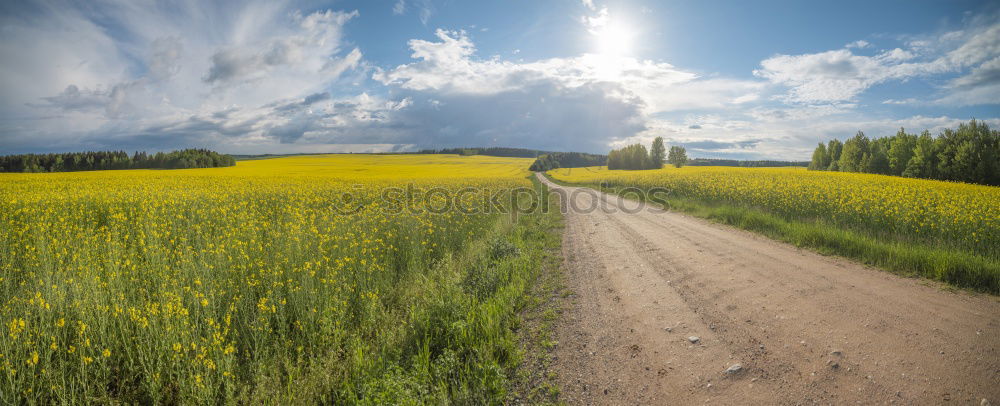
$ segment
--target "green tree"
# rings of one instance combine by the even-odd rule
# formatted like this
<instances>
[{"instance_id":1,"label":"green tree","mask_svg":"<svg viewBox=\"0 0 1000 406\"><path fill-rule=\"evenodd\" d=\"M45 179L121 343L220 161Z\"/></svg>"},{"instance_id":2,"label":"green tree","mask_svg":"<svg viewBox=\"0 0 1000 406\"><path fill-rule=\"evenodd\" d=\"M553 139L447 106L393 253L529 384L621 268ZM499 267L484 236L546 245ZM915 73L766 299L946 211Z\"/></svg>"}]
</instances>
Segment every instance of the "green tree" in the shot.
<instances>
[{"instance_id":1,"label":"green tree","mask_svg":"<svg viewBox=\"0 0 1000 406\"><path fill-rule=\"evenodd\" d=\"M926 129L918 138L916 142L916 146L913 153L913 156L908 163L902 175L906 177L923 178L936 178L936 173L937 161L936 144L934 139Z\"/></svg>"},{"instance_id":2,"label":"green tree","mask_svg":"<svg viewBox=\"0 0 1000 406\"><path fill-rule=\"evenodd\" d=\"M812 159L808 167L809 170L826 170L829 166L828 162L829 156L826 147L823 143L819 143L812 156Z\"/></svg>"},{"instance_id":3,"label":"green tree","mask_svg":"<svg viewBox=\"0 0 1000 406\"><path fill-rule=\"evenodd\" d=\"M849 139L844 143L839 162L839 170L847 172L862 172L867 165L866 158L866 154L869 154L869 140L863 132L859 131L855 136Z\"/></svg>"},{"instance_id":4,"label":"green tree","mask_svg":"<svg viewBox=\"0 0 1000 406\"><path fill-rule=\"evenodd\" d=\"M828 156L828 166L826 169L830 171L839 171L839 161L841 157L843 146L843 144L840 140L834 139L829 141L828 145L826 149Z\"/></svg>"},{"instance_id":5,"label":"green tree","mask_svg":"<svg viewBox=\"0 0 1000 406\"><path fill-rule=\"evenodd\" d=\"M888 154L889 165L891 174L899 176L905 171L907 165L912 158L916 147L917 136L912 134L907 134L903 128L900 128L896 135L891 138Z\"/></svg>"},{"instance_id":6,"label":"green tree","mask_svg":"<svg viewBox=\"0 0 1000 406\"><path fill-rule=\"evenodd\" d=\"M652 168L651 160L646 148L640 144L634 144L609 152L608 159L608 168L612 170L617 169L637 170L648 169Z\"/></svg>"},{"instance_id":7,"label":"green tree","mask_svg":"<svg viewBox=\"0 0 1000 406\"><path fill-rule=\"evenodd\" d=\"M656 137L653 142L650 153L650 157L651 165L653 169L660 169L664 165L666 157L666 151L662 137Z\"/></svg>"},{"instance_id":8,"label":"green tree","mask_svg":"<svg viewBox=\"0 0 1000 406\"><path fill-rule=\"evenodd\" d=\"M668 162L672 164L677 168L679 168L686 164L688 159L687 157L685 148L680 146L671 146L668 155Z\"/></svg>"},{"instance_id":9,"label":"green tree","mask_svg":"<svg viewBox=\"0 0 1000 406\"><path fill-rule=\"evenodd\" d=\"M955 130L945 129L936 141L936 150L938 159L936 176L940 179L975 183L992 184L998 184L997 178L1000 177L1000 163L997 162L1000 155L1000 133L990 130L987 124L981 121L972 120L968 123L963 123Z\"/></svg>"}]
</instances>

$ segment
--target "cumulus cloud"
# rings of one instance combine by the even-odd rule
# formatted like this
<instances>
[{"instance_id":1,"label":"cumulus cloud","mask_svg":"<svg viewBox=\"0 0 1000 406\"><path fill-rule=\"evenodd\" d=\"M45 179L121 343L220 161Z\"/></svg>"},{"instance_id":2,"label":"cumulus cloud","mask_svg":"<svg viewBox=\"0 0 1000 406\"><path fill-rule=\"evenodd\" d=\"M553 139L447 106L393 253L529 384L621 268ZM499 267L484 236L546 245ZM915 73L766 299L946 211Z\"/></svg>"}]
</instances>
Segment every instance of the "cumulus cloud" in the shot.
<instances>
[{"instance_id":1,"label":"cumulus cloud","mask_svg":"<svg viewBox=\"0 0 1000 406\"><path fill-rule=\"evenodd\" d=\"M865 48L869 43L858 40L842 49L802 55L776 55L761 62L761 68L753 71L754 75L790 88L785 100L792 102L806 103L850 101L872 86L892 80L904 80L952 72L959 72L1000 56L1000 22L981 23L965 31L953 31L934 40L914 40L909 42L909 49L894 48L870 56L856 54L852 49Z\"/></svg>"},{"instance_id":2,"label":"cumulus cloud","mask_svg":"<svg viewBox=\"0 0 1000 406\"><path fill-rule=\"evenodd\" d=\"M778 84L786 85L791 89L787 99L794 102L830 102L851 100L863 91L876 84L892 79L899 79L932 72L941 69L930 65L917 66L900 63L906 52L896 49L873 56L857 55L847 49L841 49L812 54L796 55L777 55L761 62L761 69L754 70L754 75Z\"/></svg>"},{"instance_id":3,"label":"cumulus cloud","mask_svg":"<svg viewBox=\"0 0 1000 406\"><path fill-rule=\"evenodd\" d=\"M733 106L755 100L763 85L759 82L719 78L703 78L665 63L642 60L629 57L588 54L567 58L554 58L518 63L496 59L477 59L475 45L465 32L437 30L437 41L410 40L414 62L375 72L372 77L381 83L412 92L415 100L434 99L420 114L444 118L439 124L449 130L437 133L438 140L453 142L445 136L457 128L464 128L467 143L484 142L491 146L496 142L540 148L568 149L567 145L590 151L602 151L614 140L629 138L645 130L649 115L673 111ZM483 109L479 112L469 106ZM426 107L419 104L414 109Z\"/></svg>"},{"instance_id":4,"label":"cumulus cloud","mask_svg":"<svg viewBox=\"0 0 1000 406\"><path fill-rule=\"evenodd\" d=\"M189 3L168 8L146 7L130 2L109 2L86 6L66 4L43 9L43 13L4 18L5 31L11 34L0 46L0 79L5 86L0 105L12 119L0 127L0 142L12 149L119 147L154 145L158 148L216 145L223 149L249 139L267 139L268 129L277 124L268 121L261 108L279 101L298 98L306 107L331 99L327 89L363 63L361 49L344 46L343 26L359 16L356 11L321 10L306 15L275 2L260 1L237 4ZM230 17L208 22L205 17L222 14ZM103 29L110 23L116 30Z\"/></svg>"},{"instance_id":5,"label":"cumulus cloud","mask_svg":"<svg viewBox=\"0 0 1000 406\"><path fill-rule=\"evenodd\" d=\"M436 35L440 41L411 40L412 57L420 61L374 73L373 78L387 85L394 85L405 89L446 93L491 94L514 91L537 82L554 82L563 87L572 88L600 83L608 87L608 96L636 104L651 114L664 111L725 106L754 100L763 86L760 82L718 78L701 78L697 74L679 69L668 63L639 60L632 57L586 54L577 57L545 59L533 62L517 63L495 59L479 60L474 57L475 46L464 32L437 30Z\"/></svg>"}]
</instances>

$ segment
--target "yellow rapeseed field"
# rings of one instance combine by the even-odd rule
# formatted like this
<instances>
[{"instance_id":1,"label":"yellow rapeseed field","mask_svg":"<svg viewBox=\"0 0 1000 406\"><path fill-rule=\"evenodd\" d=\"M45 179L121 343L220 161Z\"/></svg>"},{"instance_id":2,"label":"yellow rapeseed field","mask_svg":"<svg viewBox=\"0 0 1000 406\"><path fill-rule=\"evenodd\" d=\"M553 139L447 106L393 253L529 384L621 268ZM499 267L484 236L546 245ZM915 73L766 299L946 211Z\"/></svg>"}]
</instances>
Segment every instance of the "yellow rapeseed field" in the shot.
<instances>
[{"instance_id":1,"label":"yellow rapeseed field","mask_svg":"<svg viewBox=\"0 0 1000 406\"><path fill-rule=\"evenodd\" d=\"M467 213L448 207L449 192L468 189L462 198L475 203L517 187L532 187L527 178L530 159L426 155L325 155L242 161L236 167L186 170L141 170L35 174L0 174L0 404L17 404L27 400L43 403L123 402L128 403L218 403L383 401L470 399L498 390L505 353L499 344L521 274L512 271L485 281L463 273L462 266L501 267L502 253L518 251L504 238L504 217L497 213ZM385 188L407 186L415 193L411 199L386 203ZM459 259L480 241L492 255L469 263Z\"/></svg>"},{"instance_id":2,"label":"yellow rapeseed field","mask_svg":"<svg viewBox=\"0 0 1000 406\"><path fill-rule=\"evenodd\" d=\"M988 186L868 174L818 171L808 171L803 168L669 167L657 170L633 171L616 170L610 171L603 167L552 170L550 174L559 181L611 187L636 187L643 190L658 187L669 190L669 196L694 199L763 211L787 220L804 221L852 231L881 240L920 244L931 248L952 250L978 257L995 265L1000 261L1000 188ZM996 284L997 275L978 275L964 282L972 285L984 283ZM943 258L940 264L927 264L928 268L936 268L938 273L951 271ZM966 278L957 274L953 275L928 275L939 279ZM996 286L974 286L991 290Z\"/></svg>"}]
</instances>

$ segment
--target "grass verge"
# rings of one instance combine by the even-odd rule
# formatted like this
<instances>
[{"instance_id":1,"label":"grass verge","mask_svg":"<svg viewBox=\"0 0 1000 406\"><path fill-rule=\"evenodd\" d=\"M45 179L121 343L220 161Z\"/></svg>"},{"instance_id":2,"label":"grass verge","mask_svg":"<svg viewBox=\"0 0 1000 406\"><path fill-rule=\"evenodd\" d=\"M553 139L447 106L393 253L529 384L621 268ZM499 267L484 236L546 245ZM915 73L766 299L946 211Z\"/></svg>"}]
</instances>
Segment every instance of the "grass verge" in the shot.
<instances>
[{"instance_id":1,"label":"grass verge","mask_svg":"<svg viewBox=\"0 0 1000 406\"><path fill-rule=\"evenodd\" d=\"M511 382L511 390L505 404L558 404L559 392L555 372L551 370L552 353L558 343L554 336L556 324L561 318L567 291L561 270L562 260L561 250L563 222L558 199L546 199L548 211L533 217L528 221L535 230L543 251L539 267L539 272L532 286L527 293L524 306L520 312L520 323L518 327L520 363L514 371ZM547 188L533 178L537 190L544 193Z\"/></svg>"}]
</instances>

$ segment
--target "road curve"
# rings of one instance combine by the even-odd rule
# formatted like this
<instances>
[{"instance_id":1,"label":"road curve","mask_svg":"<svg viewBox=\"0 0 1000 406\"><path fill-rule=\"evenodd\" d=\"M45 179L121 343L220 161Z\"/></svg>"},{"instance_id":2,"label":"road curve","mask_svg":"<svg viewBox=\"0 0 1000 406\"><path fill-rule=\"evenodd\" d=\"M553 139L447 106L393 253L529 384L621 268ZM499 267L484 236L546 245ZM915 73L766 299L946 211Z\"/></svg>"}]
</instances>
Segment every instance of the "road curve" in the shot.
<instances>
[{"instance_id":1,"label":"road curve","mask_svg":"<svg viewBox=\"0 0 1000 406\"><path fill-rule=\"evenodd\" d=\"M539 179L568 199L563 247L566 282L573 295L556 332L558 341L553 361L564 402L572 404L700 404L711 403L748 404L859 403L868 404L980 404L984 400L1000 405L1000 301L997 297L942 290L940 285L917 279L903 278L843 259L823 256L747 232L686 215L650 208L626 214L619 198L589 189L558 186L539 174ZM725 372L736 363L743 367L736 373ZM604 201L604 209L587 210Z\"/></svg>"}]
</instances>

